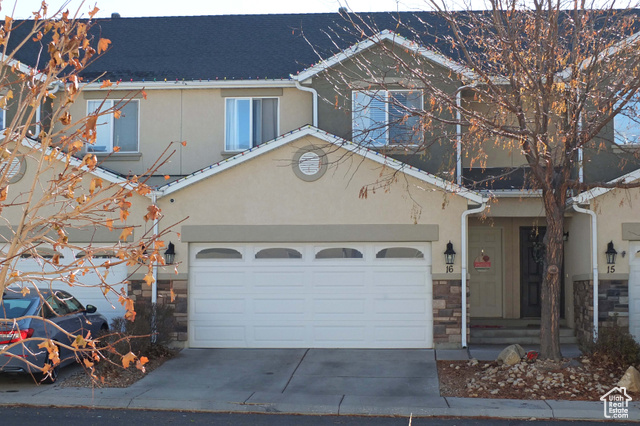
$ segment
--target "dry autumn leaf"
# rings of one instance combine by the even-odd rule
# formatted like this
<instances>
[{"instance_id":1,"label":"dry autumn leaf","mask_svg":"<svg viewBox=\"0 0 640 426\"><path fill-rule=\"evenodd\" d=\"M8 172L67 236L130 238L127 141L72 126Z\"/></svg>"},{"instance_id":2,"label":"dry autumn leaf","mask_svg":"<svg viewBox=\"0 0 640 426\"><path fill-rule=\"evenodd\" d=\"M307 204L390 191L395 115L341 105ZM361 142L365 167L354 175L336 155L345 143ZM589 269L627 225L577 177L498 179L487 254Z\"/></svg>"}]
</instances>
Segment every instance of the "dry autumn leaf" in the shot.
<instances>
[{"instance_id":1,"label":"dry autumn leaf","mask_svg":"<svg viewBox=\"0 0 640 426\"><path fill-rule=\"evenodd\" d=\"M98 43L98 54L100 54L108 49L109 45L111 42L111 40L105 38L101 38Z\"/></svg>"},{"instance_id":2,"label":"dry autumn leaf","mask_svg":"<svg viewBox=\"0 0 640 426\"><path fill-rule=\"evenodd\" d=\"M129 367L130 364L136 360L136 355L131 352L129 352L129 353L123 356L122 359L122 364L125 369Z\"/></svg>"},{"instance_id":3,"label":"dry autumn leaf","mask_svg":"<svg viewBox=\"0 0 640 426\"><path fill-rule=\"evenodd\" d=\"M132 235L133 231L133 227L127 227L125 228L124 228L119 237L119 240L121 241L125 241L129 238L128 237Z\"/></svg>"}]
</instances>

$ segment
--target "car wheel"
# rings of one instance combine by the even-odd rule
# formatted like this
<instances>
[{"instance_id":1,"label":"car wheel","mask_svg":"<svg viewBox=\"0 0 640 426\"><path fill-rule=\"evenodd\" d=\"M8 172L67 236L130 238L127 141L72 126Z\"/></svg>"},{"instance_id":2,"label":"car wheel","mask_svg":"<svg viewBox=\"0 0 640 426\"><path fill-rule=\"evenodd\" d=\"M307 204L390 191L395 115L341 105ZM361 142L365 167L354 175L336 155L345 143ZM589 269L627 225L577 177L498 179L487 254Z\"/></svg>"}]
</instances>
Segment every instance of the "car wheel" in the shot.
<instances>
[{"instance_id":1,"label":"car wheel","mask_svg":"<svg viewBox=\"0 0 640 426\"><path fill-rule=\"evenodd\" d=\"M51 360L50 362L48 352L45 360L44 365L50 365L51 367L47 373L40 373L40 382L43 384L51 384L55 383L58 377L60 366L58 365L54 366ZM58 349L59 352L59 346Z\"/></svg>"}]
</instances>

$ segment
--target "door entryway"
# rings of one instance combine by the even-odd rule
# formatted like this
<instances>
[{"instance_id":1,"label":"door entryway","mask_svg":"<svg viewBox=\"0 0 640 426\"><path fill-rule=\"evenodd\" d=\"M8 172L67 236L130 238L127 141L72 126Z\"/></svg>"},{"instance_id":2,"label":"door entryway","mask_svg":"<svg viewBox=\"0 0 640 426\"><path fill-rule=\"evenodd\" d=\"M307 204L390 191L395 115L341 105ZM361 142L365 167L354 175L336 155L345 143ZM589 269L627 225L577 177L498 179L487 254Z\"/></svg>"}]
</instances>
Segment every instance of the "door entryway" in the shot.
<instances>
[{"instance_id":1,"label":"door entryway","mask_svg":"<svg viewBox=\"0 0 640 426\"><path fill-rule=\"evenodd\" d=\"M543 240L546 231L546 227L520 227L520 268L521 302L520 313L522 318L540 317L541 313L541 303L540 298L541 292L543 263L545 251Z\"/></svg>"},{"instance_id":2,"label":"door entryway","mask_svg":"<svg viewBox=\"0 0 640 426\"><path fill-rule=\"evenodd\" d=\"M488 318L503 317L503 278L502 255L502 229L489 227L469 227L469 259L468 270L470 274L470 301L471 317L477 317Z\"/></svg>"}]
</instances>

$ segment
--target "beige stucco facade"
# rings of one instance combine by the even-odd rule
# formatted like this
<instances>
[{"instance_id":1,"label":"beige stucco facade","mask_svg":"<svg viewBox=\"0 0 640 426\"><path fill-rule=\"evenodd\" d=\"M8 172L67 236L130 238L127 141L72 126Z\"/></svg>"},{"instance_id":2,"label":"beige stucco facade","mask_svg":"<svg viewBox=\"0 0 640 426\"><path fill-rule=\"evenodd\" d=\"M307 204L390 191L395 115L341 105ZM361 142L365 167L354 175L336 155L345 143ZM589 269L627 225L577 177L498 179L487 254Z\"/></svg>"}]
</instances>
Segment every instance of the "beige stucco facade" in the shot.
<instances>
[{"instance_id":1,"label":"beige stucco facade","mask_svg":"<svg viewBox=\"0 0 640 426\"><path fill-rule=\"evenodd\" d=\"M440 189L412 177L401 174L394 177L392 169L383 167L379 164L310 136L307 136L203 180L159 199L159 204L166 216L165 221L169 223L188 217L183 225L366 225L437 225L440 240L433 242L433 274L445 274L444 253L447 241L452 240L458 248L461 235L459 218L467 206L467 200L460 196L445 193ZM320 147L328 154L329 166L326 173L317 181L307 182L297 177L292 168L292 159L298 150L311 145ZM187 272L188 246L184 243L177 243L176 249L180 272ZM388 186L370 192L366 199L358 196L364 186L386 181L392 179ZM450 274L460 276L459 262Z\"/></svg>"},{"instance_id":2,"label":"beige stucco facade","mask_svg":"<svg viewBox=\"0 0 640 426\"><path fill-rule=\"evenodd\" d=\"M229 97L273 97L278 99L278 134L282 134L312 123L312 103L311 94L286 85L261 89L198 88L155 89L150 82L143 97L140 91L114 90L110 93L105 90L85 90L69 110L73 118L81 118L87 114L87 101L107 98L116 100L132 98L139 103L139 154L114 153L108 157L98 154L101 160L105 160L104 166L118 173L125 174L141 174L153 166L162 151L174 142L170 149L177 151L171 157L156 173L163 175L186 175L227 158L235 153L225 152L225 99ZM181 145L182 141L186 141L186 146Z\"/></svg>"}]
</instances>

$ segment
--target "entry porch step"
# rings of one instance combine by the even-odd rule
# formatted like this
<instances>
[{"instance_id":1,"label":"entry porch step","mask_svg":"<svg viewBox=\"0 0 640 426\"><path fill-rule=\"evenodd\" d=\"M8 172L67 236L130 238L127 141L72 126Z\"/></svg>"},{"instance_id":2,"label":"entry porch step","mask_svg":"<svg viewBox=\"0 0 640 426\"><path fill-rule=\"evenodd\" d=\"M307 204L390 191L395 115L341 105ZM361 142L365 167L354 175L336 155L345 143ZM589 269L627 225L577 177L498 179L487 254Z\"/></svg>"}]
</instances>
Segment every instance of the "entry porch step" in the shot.
<instances>
[{"instance_id":1,"label":"entry porch step","mask_svg":"<svg viewBox=\"0 0 640 426\"><path fill-rule=\"evenodd\" d=\"M472 326L470 330L470 343L475 344L540 344L540 337L539 325L535 324L531 324L527 326L486 326L476 327ZM560 327L560 344L576 344L577 340L574 334L574 330L566 327Z\"/></svg>"}]
</instances>

